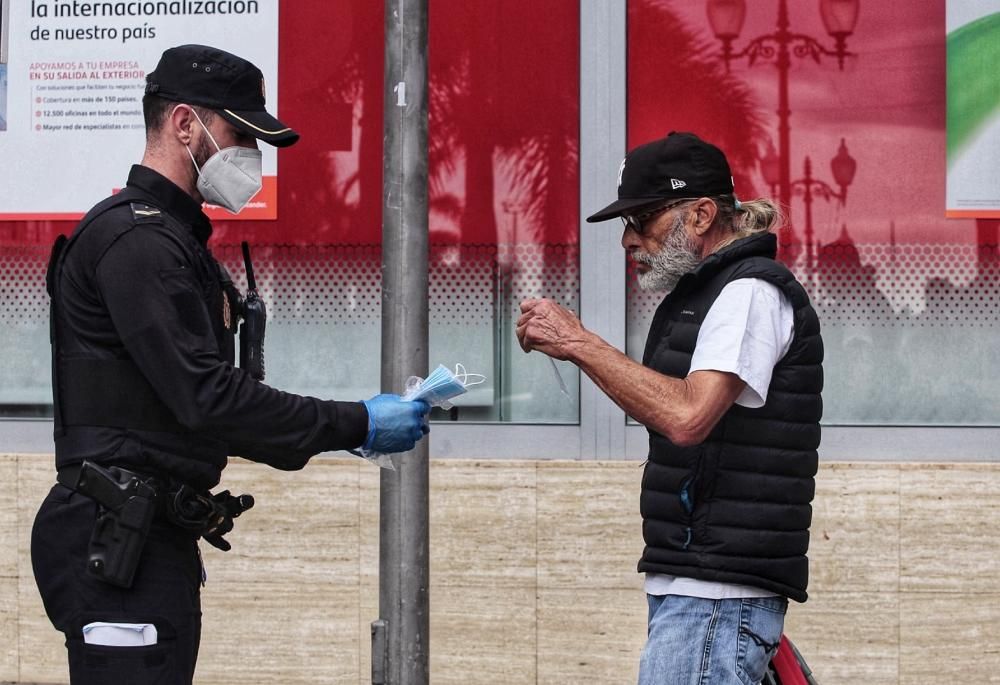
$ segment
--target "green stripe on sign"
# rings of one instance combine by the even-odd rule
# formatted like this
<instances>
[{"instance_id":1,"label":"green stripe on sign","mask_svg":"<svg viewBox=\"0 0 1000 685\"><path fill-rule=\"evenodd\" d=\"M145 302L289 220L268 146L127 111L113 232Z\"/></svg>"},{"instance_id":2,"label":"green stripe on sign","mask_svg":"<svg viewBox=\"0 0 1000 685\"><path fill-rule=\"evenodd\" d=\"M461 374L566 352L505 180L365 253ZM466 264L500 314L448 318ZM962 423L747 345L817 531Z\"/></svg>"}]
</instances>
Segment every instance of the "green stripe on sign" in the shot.
<instances>
[{"instance_id":1,"label":"green stripe on sign","mask_svg":"<svg viewBox=\"0 0 1000 685\"><path fill-rule=\"evenodd\" d=\"M960 27L947 36L947 156L950 164L960 150L1000 107L1000 11Z\"/></svg>"}]
</instances>

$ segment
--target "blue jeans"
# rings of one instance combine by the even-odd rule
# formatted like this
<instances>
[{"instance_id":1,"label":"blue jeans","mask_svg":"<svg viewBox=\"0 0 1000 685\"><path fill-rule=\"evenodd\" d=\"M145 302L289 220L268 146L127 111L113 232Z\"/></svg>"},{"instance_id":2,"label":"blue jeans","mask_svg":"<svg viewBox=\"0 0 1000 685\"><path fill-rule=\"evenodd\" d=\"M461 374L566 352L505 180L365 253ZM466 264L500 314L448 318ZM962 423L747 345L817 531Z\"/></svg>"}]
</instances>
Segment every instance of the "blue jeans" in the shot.
<instances>
[{"instance_id":1,"label":"blue jeans","mask_svg":"<svg viewBox=\"0 0 1000 685\"><path fill-rule=\"evenodd\" d=\"M660 596L647 595L649 607L648 638L641 657L638 684L643 685L757 685L764 676L768 662L778 648L788 601L782 597L774 597L716 600L672 595Z\"/></svg>"}]
</instances>

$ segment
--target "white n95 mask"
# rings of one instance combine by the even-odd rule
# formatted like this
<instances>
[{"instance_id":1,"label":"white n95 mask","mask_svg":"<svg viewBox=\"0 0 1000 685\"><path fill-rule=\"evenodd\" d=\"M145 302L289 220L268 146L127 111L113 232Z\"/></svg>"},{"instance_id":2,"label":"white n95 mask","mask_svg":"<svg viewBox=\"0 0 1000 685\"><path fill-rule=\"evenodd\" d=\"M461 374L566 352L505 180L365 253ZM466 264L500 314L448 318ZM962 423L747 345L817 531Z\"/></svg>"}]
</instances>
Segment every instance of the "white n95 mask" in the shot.
<instances>
[{"instance_id":1,"label":"white n95 mask","mask_svg":"<svg viewBox=\"0 0 1000 685\"><path fill-rule=\"evenodd\" d=\"M458 363L454 372L441 364L429 374L427 378L423 379L412 377L407 381L406 390L403 396L403 400L425 400L429 405L447 409L451 407L450 400L466 392L468 388L485 382L485 376L466 372L464 366Z\"/></svg>"},{"instance_id":2,"label":"white n95 mask","mask_svg":"<svg viewBox=\"0 0 1000 685\"><path fill-rule=\"evenodd\" d=\"M196 112L195 116L218 151L199 168L188 145L187 150L198 173L197 189L206 202L223 207L234 214L241 211L262 186L262 155L261 150L236 146L221 149Z\"/></svg>"}]
</instances>

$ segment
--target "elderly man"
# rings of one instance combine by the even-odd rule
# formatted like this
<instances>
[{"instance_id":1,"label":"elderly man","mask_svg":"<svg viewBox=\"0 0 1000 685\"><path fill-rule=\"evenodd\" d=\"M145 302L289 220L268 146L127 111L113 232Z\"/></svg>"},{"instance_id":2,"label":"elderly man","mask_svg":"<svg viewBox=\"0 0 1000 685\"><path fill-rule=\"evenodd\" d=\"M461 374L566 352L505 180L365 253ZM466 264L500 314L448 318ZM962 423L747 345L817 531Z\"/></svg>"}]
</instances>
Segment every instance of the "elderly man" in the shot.
<instances>
[{"instance_id":1,"label":"elderly man","mask_svg":"<svg viewBox=\"0 0 1000 685\"><path fill-rule=\"evenodd\" d=\"M53 249L47 279L52 300L53 378L57 482L39 509L32 533L32 559L36 581L50 620L65 636L73 684L192 683L201 630L200 589L203 579L198 537L225 550L232 519L253 504L251 497L207 492L218 484L229 455L240 455L284 470L302 469L317 452L360 447L379 452L408 451L426 431L427 403L382 394L364 402L337 402L285 393L261 383L262 367L247 364L235 367L234 336L242 310L249 318L250 296L246 303L206 246L213 229L202 209L203 200L238 213L261 187L261 156L257 140L281 147L296 143L299 134L266 112L262 71L242 58L208 46L186 45L166 50L148 78L143 103L147 143L141 163L131 168L125 188L92 208L68 240L61 238ZM258 303L254 326L264 325Z\"/></svg>"},{"instance_id":2,"label":"elderly man","mask_svg":"<svg viewBox=\"0 0 1000 685\"><path fill-rule=\"evenodd\" d=\"M823 350L817 317L803 288L776 258L776 239L771 230L781 217L773 204L764 200L742 203L735 198L730 166L721 150L692 134L676 132L630 151L619 170L618 200L587 219L592 222L620 217L625 227L621 243L636 265L640 287L669 291L653 316L641 365L586 329L573 313L546 299L523 301L517 334L522 347L576 363L609 397L649 430L649 448L640 501L645 548L637 569L644 573L648 605L648 639L640 661L639 684L668 683L759 683L780 639L788 598L805 602L808 571L807 553L820 431Z\"/></svg>"}]
</instances>

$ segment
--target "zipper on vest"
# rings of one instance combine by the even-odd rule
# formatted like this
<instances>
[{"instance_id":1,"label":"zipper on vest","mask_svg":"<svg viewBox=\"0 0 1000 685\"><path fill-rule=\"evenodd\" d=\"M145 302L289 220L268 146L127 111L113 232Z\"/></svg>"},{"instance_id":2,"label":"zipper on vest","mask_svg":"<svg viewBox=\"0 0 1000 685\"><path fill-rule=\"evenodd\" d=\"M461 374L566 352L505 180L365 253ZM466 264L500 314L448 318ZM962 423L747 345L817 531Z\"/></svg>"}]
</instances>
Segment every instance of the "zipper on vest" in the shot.
<instances>
[{"instance_id":1,"label":"zipper on vest","mask_svg":"<svg viewBox=\"0 0 1000 685\"><path fill-rule=\"evenodd\" d=\"M695 480L694 476L688 476L682 483L679 493L679 497L682 507L690 518L694 508L694 502L692 492L692 486ZM692 540L692 528L689 526L685 528L686 538L682 546L682 550L687 550Z\"/></svg>"},{"instance_id":2,"label":"zipper on vest","mask_svg":"<svg viewBox=\"0 0 1000 685\"><path fill-rule=\"evenodd\" d=\"M692 514L694 506L693 497L691 491L691 486L694 481L694 476L688 476L682 483L679 493L679 497L683 508L688 515Z\"/></svg>"}]
</instances>

